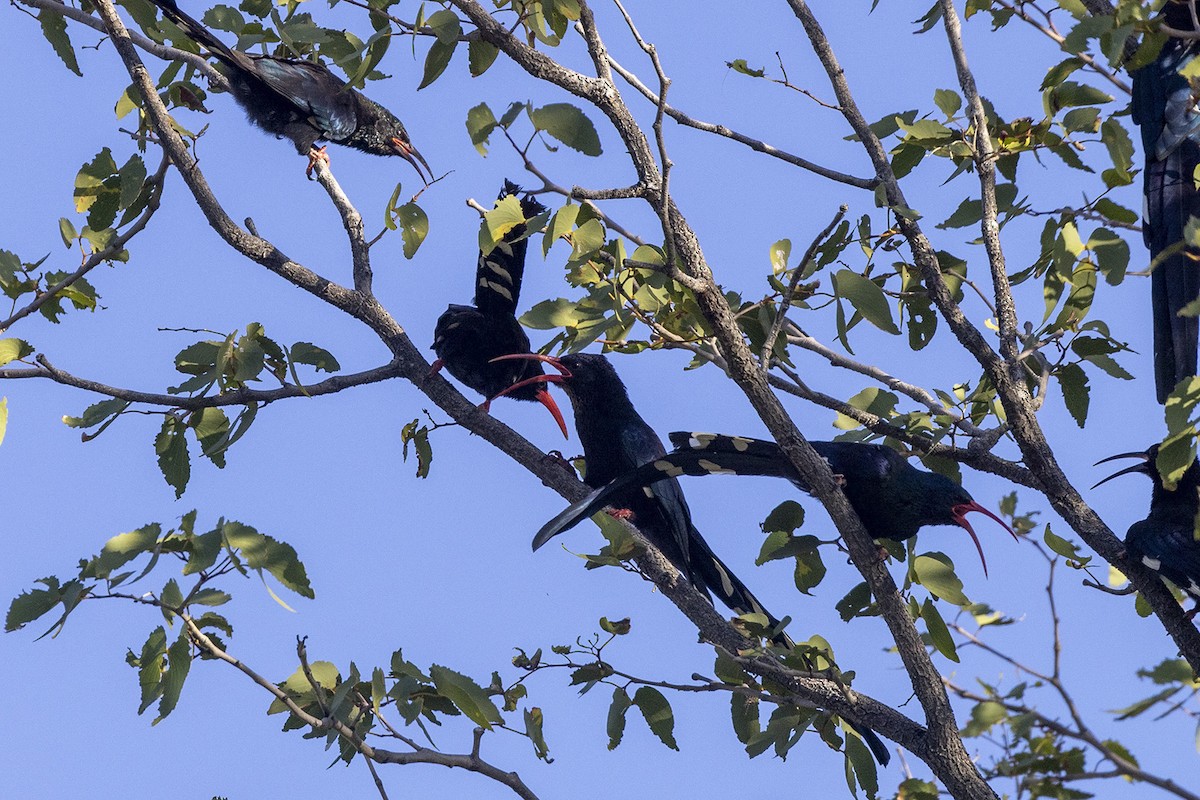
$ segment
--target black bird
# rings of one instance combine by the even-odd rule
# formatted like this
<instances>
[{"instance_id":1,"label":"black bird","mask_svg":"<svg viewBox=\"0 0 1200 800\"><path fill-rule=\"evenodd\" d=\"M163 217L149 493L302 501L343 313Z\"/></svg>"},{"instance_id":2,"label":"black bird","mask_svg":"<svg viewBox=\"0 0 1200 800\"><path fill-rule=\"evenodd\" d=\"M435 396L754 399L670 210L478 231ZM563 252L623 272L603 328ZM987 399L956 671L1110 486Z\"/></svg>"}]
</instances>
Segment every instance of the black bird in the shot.
<instances>
[{"instance_id":1,"label":"black bird","mask_svg":"<svg viewBox=\"0 0 1200 800\"><path fill-rule=\"evenodd\" d=\"M404 126L392 113L349 86L321 64L306 60L254 55L231 49L214 36L207 28L180 10L173 0L150 0L173 22L221 63L235 99L242 106L251 122L276 137L291 139L300 154L310 156L309 175L318 160L329 161L324 148L315 148L317 141L330 141L376 155L399 155L413 165L424 182L428 183L421 167L432 177L432 172L422 156L412 145Z\"/></svg>"},{"instance_id":2,"label":"black bird","mask_svg":"<svg viewBox=\"0 0 1200 800\"><path fill-rule=\"evenodd\" d=\"M547 209L528 193L519 203L526 222L518 224L506 232L490 253L478 253L474 306L451 304L436 322L432 348L438 356L432 367L431 374L445 367L458 380L487 398L482 407L487 411L493 397L507 389L507 395L519 400L540 402L551 412L566 438L567 429L560 410L545 385L526 381L545 372L537 361L491 361L499 356L530 353L530 341L515 315L521 287L528 243L526 223ZM506 180L499 196L499 200L521 193L520 187ZM521 388L510 388L523 381Z\"/></svg>"},{"instance_id":3,"label":"black bird","mask_svg":"<svg viewBox=\"0 0 1200 800\"><path fill-rule=\"evenodd\" d=\"M1197 188L1195 172L1200 163L1200 111L1197 107L1197 91L1180 72L1200 54L1200 41L1169 38L1153 62L1133 72L1132 120L1140 127L1145 160L1143 240L1151 255L1155 377L1158 402L1163 403L1178 382L1197 373L1198 318L1179 316L1180 310L1200 296L1200 249L1184 245L1185 231L1192 216L1200 216L1200 192ZM1194 29L1189 3L1168 1L1159 19L1169 27L1190 32Z\"/></svg>"},{"instance_id":4,"label":"black bird","mask_svg":"<svg viewBox=\"0 0 1200 800\"><path fill-rule=\"evenodd\" d=\"M964 515L975 510L995 519L1016 539L1016 535L1000 518L974 501L967 491L945 476L917 469L893 449L877 444L811 441L813 448L826 460L868 533L874 538L901 541L912 537L925 525L958 525L967 530L979 552L986 576L987 568L980 542ZM617 478L559 514L539 531L534 540L534 549L632 490L681 475L698 476L724 474L778 477L787 479L805 493L810 489L775 442L740 437L704 433L674 432L669 436L677 449Z\"/></svg>"},{"instance_id":5,"label":"black bird","mask_svg":"<svg viewBox=\"0 0 1200 800\"><path fill-rule=\"evenodd\" d=\"M556 383L565 390L573 406L577 433L584 450L586 468L584 480L590 487L609 487L611 482L644 466L659 463L666 453L661 441L632 405L626 389L610 362L601 355L580 353L557 358L538 354L503 356L500 361L534 359L548 364L562 373L534 376L525 383ZM712 593L737 614L755 612L765 616L771 629L779 629L780 621L768 612L741 580L718 558L694 525L679 482L659 472L655 481L628 485L611 492L595 510L608 504L618 510L613 515L629 520L679 570L700 593L711 600ZM886 765L891 757L882 741L872 731L845 720L859 734L881 764ZM790 650L796 644L781 630L772 641ZM545 540L535 542L535 550Z\"/></svg>"},{"instance_id":6,"label":"black bird","mask_svg":"<svg viewBox=\"0 0 1200 800\"><path fill-rule=\"evenodd\" d=\"M1127 474L1138 473L1148 475L1153 484L1149 516L1129 527L1125 539L1127 553L1141 560L1142 564L1161 575L1200 603L1200 544L1195 537L1196 516L1200 508L1200 465L1193 461L1173 491L1167 490L1155 465L1159 445L1155 445L1144 452L1125 453L1102 459L1098 464L1122 458L1138 458L1141 462L1121 470L1095 484L1093 489L1114 478Z\"/></svg>"}]
</instances>

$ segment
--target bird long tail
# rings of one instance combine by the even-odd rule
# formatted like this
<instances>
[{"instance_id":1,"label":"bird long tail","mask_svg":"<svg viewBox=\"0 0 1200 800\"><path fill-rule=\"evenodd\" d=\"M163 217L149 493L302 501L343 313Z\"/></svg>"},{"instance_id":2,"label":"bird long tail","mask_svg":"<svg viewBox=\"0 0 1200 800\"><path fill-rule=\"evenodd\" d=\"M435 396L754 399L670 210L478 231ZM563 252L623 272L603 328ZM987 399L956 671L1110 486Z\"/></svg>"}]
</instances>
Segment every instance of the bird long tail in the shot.
<instances>
[{"instance_id":1,"label":"bird long tail","mask_svg":"<svg viewBox=\"0 0 1200 800\"><path fill-rule=\"evenodd\" d=\"M232 66L243 69L252 69L247 56L232 49L218 39L202 24L182 11L173 0L149 0L162 11L164 16L176 24L192 39L210 51L212 55Z\"/></svg>"},{"instance_id":2,"label":"bird long tail","mask_svg":"<svg viewBox=\"0 0 1200 800\"><path fill-rule=\"evenodd\" d=\"M1159 403L1163 403L1179 381L1197 374L1198 326L1196 316L1180 317L1180 311L1200 295L1200 266L1196 264L1197 251L1184 245L1186 229L1193 214L1200 214L1200 195L1193 172L1200 163L1200 144L1186 138L1180 145L1160 160L1153 160L1148 163L1145 176L1146 214L1145 240L1152 257L1152 293L1156 389Z\"/></svg>"},{"instance_id":3,"label":"bird long tail","mask_svg":"<svg viewBox=\"0 0 1200 800\"><path fill-rule=\"evenodd\" d=\"M519 300L528 245L528 230L527 221L546 211L545 207L529 194L519 201L525 221L515 225L505 232L501 239L489 253L479 252L474 305L485 313L500 313L515 314ZM521 188L507 179L498 199L520 194Z\"/></svg>"}]
</instances>

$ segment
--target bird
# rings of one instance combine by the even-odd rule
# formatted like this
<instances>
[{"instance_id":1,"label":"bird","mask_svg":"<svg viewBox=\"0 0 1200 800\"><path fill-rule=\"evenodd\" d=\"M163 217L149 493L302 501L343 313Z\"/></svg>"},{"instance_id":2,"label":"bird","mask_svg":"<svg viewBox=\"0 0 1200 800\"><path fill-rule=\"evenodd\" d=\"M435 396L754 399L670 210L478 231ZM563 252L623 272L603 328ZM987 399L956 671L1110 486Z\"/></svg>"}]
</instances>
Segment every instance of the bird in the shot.
<instances>
[{"instance_id":1,"label":"bird","mask_svg":"<svg viewBox=\"0 0 1200 800\"><path fill-rule=\"evenodd\" d=\"M974 500L968 492L945 476L914 468L897 450L878 444L847 442L811 441L811 445L830 467L867 532L875 539L907 540L926 525L958 525L967 531L978 550L986 576L988 570L981 545L965 514L978 511L995 520L1016 539L1015 532L997 516ZM665 479L673 480L681 475L698 476L721 474L786 478L804 493L811 491L777 443L747 437L695 432L672 432L669 436L676 449L633 470L624 473L571 506L544 525L533 539L535 549L629 492Z\"/></svg>"},{"instance_id":2,"label":"bird","mask_svg":"<svg viewBox=\"0 0 1200 800\"><path fill-rule=\"evenodd\" d=\"M318 161L329 162L324 147L316 148L317 141L330 141L376 155L402 157L414 167L425 184L429 183L421 167L432 177L432 172L425 160L412 144L405 127L395 115L348 85L323 65L312 61L250 54L232 49L217 39L209 29L183 12L173 0L150 0L190 38L208 50L221 64L220 70L228 79L233 96L253 124L277 137L291 139L300 154L309 156L308 176Z\"/></svg>"},{"instance_id":3,"label":"bird","mask_svg":"<svg viewBox=\"0 0 1200 800\"><path fill-rule=\"evenodd\" d=\"M624 385L612 364L603 355L580 353L555 357L537 354L503 356L498 361L540 360L559 372L535 376L526 380L526 384L555 383L566 392L574 411L576 432L584 451L584 482L598 491L639 468L656 463L667 454L661 440L635 409ZM756 613L766 616L774 643L788 650L795 649L795 644L782 629L782 623L770 613L737 576L717 556L695 526L679 481L661 474L654 482L626 486L608 493L602 505L614 506L616 516L628 520L686 577L693 587L711 602L713 594L737 614ZM862 737L879 763L886 766L891 756L875 732L848 719L844 720ZM544 542L535 541L535 550Z\"/></svg>"},{"instance_id":4,"label":"bird","mask_svg":"<svg viewBox=\"0 0 1200 800\"><path fill-rule=\"evenodd\" d=\"M1200 510L1200 466L1193 460L1173 491L1166 488L1155 464L1159 447L1155 444L1145 451L1118 454L1101 460L1097 464L1124 458L1138 458L1139 462L1103 479L1094 485L1093 489L1119 476L1135 473L1147 475L1153 482L1149 515L1129 527L1124 540L1127 553L1181 589L1200 604L1200 545L1195 534L1197 514Z\"/></svg>"},{"instance_id":5,"label":"bird","mask_svg":"<svg viewBox=\"0 0 1200 800\"><path fill-rule=\"evenodd\" d=\"M519 202L526 221L511 227L489 253L479 252L476 273L474 306L450 304L436 322L432 347L437 356L429 374L434 374L444 367L459 381L484 396L483 410L487 411L494 396L531 377L544 374L542 366L536 361L491 361L497 356L530 352L530 340L515 316L521 287L528 243L527 222L545 212L547 208L527 193ZM540 402L551 412L564 436L568 436L566 424L556 403L544 384L527 383L505 395L518 400ZM521 194L521 188L506 179L498 199Z\"/></svg>"},{"instance_id":6,"label":"bird","mask_svg":"<svg viewBox=\"0 0 1200 800\"><path fill-rule=\"evenodd\" d=\"M1192 217L1200 215L1200 197L1195 172L1200 163L1200 110L1197 106L1197 90L1181 72L1200 54L1200 42L1193 39L1168 38L1153 62L1132 72L1132 120L1139 126L1145 161L1143 238L1151 256L1151 278L1154 367L1158 403L1163 404L1178 382L1196 374L1198 321L1195 316L1180 317L1180 311L1200 295L1200 248L1185 244L1185 232ZM1191 31L1195 28L1189 3L1169 0L1158 19L1173 29Z\"/></svg>"}]
</instances>

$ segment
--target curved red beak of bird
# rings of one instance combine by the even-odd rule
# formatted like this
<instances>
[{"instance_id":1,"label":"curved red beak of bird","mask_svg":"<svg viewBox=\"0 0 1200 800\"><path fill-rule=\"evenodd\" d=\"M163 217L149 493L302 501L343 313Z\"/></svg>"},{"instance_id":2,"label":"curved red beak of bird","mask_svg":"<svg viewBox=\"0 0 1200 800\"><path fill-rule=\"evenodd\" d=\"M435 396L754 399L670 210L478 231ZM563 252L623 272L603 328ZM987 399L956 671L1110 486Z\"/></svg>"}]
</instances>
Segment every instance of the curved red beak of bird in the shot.
<instances>
[{"instance_id":1,"label":"curved red beak of bird","mask_svg":"<svg viewBox=\"0 0 1200 800\"><path fill-rule=\"evenodd\" d=\"M489 360L489 363L508 360L535 360L548 364L557 370L559 374L541 374L516 382L487 400L488 405L495 399L502 397L524 387L540 383L561 383L565 380L573 377L569 369L553 357L535 353L518 353L499 356ZM569 439L568 430L558 405L544 386L535 393L536 399L543 404L555 419L565 438Z\"/></svg>"},{"instance_id":2,"label":"curved red beak of bird","mask_svg":"<svg viewBox=\"0 0 1200 800\"><path fill-rule=\"evenodd\" d=\"M412 165L427 187L433 178L433 174L431 169L421 154L408 142L396 137L392 137L391 143L398 154ZM422 165L429 176L427 180L421 169Z\"/></svg>"},{"instance_id":3,"label":"curved red beak of bird","mask_svg":"<svg viewBox=\"0 0 1200 800\"><path fill-rule=\"evenodd\" d=\"M1002 519L992 512L974 501L953 506L951 511L954 522L966 530L971 537L976 547L980 557L985 577L988 577L988 569L981 544L970 523L966 520L965 515L971 512L979 512L991 518L1001 525L1014 539L1019 541L1019 537Z\"/></svg>"}]
</instances>

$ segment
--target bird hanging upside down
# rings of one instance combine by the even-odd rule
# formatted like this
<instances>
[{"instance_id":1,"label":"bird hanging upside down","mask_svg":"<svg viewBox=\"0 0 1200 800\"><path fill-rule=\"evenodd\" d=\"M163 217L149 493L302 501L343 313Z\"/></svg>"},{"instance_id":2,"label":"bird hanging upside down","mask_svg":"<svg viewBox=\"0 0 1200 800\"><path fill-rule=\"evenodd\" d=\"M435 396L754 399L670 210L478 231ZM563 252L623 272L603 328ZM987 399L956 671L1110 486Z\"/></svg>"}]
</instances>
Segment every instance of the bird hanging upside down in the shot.
<instances>
[{"instance_id":1,"label":"bird hanging upside down","mask_svg":"<svg viewBox=\"0 0 1200 800\"><path fill-rule=\"evenodd\" d=\"M515 315L520 293L528 245L527 222L545 212L546 208L530 194L519 200L525 221L512 227L490 253L479 252L476 273L474 306L451 304L436 322L432 348L438 356L431 373L444 367L458 380L487 398L482 407L487 412L493 397L501 393L519 400L540 402L551 412L565 438L567 429L560 410L544 384L527 383L525 379L545 374L537 361L492 361L498 356L530 353L530 341ZM520 195L520 187L506 180L498 199Z\"/></svg>"},{"instance_id":2,"label":"bird hanging upside down","mask_svg":"<svg viewBox=\"0 0 1200 800\"><path fill-rule=\"evenodd\" d=\"M220 63L219 69L228 79L233 96L253 124L277 137L291 139L300 154L309 156L308 175L319 161L329 162L324 147L316 147L317 141L329 141L376 155L402 157L411 164L426 185L433 176L428 164L412 144L402 122L389 111L346 84L322 64L306 60L253 55L229 48L200 23L181 11L173 0L150 0L190 38L208 50Z\"/></svg>"}]
</instances>

